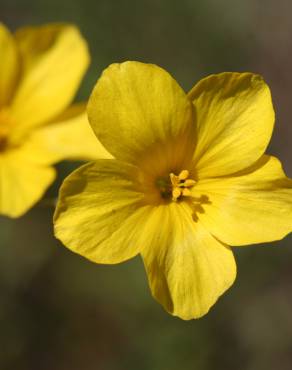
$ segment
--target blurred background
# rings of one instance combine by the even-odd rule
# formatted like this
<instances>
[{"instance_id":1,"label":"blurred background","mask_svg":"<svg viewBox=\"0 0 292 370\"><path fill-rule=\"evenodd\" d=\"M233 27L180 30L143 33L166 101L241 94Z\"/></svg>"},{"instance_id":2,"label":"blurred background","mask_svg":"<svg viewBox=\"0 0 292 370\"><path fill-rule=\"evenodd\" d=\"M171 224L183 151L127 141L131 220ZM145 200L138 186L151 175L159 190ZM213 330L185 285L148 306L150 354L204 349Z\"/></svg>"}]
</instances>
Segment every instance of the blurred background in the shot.
<instances>
[{"instance_id":1,"label":"blurred background","mask_svg":"<svg viewBox=\"0 0 292 370\"><path fill-rule=\"evenodd\" d=\"M236 282L203 319L186 322L168 315L151 297L140 257L116 266L96 265L67 250L52 236L52 209L39 205L20 219L0 218L0 370L178 370L242 370L292 370L292 235L280 242L235 249L238 266L238 277ZM85 100L102 70L110 63L127 60L136 60L155 63L165 68L188 90L198 80L208 74L225 71L252 71L262 74L271 87L277 118L276 126L269 152L282 160L286 173L292 177L292 76L291 69L292 47L291 0L123 0L0 0L1 20L13 30L20 26L55 21L67 21L77 23L89 43L92 55L92 63L77 99ZM59 175L58 182L46 193L48 198L56 196L61 180L80 163L62 163L58 165Z\"/></svg>"}]
</instances>

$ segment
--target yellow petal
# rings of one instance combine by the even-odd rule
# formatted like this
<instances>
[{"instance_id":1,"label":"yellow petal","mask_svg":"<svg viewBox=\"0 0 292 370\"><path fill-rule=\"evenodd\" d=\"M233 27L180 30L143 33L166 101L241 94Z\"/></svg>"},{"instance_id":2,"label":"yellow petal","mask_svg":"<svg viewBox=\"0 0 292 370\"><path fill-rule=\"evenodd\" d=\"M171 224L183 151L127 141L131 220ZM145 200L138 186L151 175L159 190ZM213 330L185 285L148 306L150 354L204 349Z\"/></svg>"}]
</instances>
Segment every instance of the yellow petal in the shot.
<instances>
[{"instance_id":1,"label":"yellow petal","mask_svg":"<svg viewBox=\"0 0 292 370\"><path fill-rule=\"evenodd\" d=\"M194 158L196 169L200 178L228 175L246 168L256 162L264 152L270 139L274 122L274 114L270 92L268 87L260 76L249 73L223 73L205 78L194 87L189 94L189 98L193 100L197 115L198 140Z\"/></svg>"},{"instance_id":2,"label":"yellow petal","mask_svg":"<svg viewBox=\"0 0 292 370\"><path fill-rule=\"evenodd\" d=\"M33 126L39 125L52 119L62 112L69 104L73 98L89 63L89 57L86 43L78 31L74 26L63 24L50 24L40 27L29 27L19 30L16 34L16 39L20 52L23 64L23 76L16 95L13 100L11 108L13 115L14 121L18 123L20 130L24 131Z\"/></svg>"},{"instance_id":3,"label":"yellow petal","mask_svg":"<svg viewBox=\"0 0 292 370\"><path fill-rule=\"evenodd\" d=\"M197 215L211 233L224 242L230 245L237 246L255 243L267 242L280 239L292 231L292 180L287 178L282 169L281 164L275 157L263 156L250 172L246 171L240 175L232 177L204 180L200 181L193 189L193 194L206 196L209 201L202 205L202 210Z\"/></svg>"},{"instance_id":4,"label":"yellow petal","mask_svg":"<svg viewBox=\"0 0 292 370\"><path fill-rule=\"evenodd\" d=\"M180 142L180 146L176 150L176 155L183 157L192 149L195 143L194 136L194 121L192 109L192 105L184 92L172 77L164 70L154 65L135 62L127 62L120 64L113 64L105 70L97 83L89 100L88 109L89 121L98 138L108 151L118 159L137 164L145 152L153 151L155 146L161 146L165 143Z\"/></svg>"},{"instance_id":5,"label":"yellow petal","mask_svg":"<svg viewBox=\"0 0 292 370\"><path fill-rule=\"evenodd\" d=\"M85 110L85 104L75 104L65 111L62 115L57 118L55 123L50 124L36 130L32 133L31 138L26 142L29 150L38 148L43 158L46 163L55 163L63 159L84 160L90 160L100 158L113 158L100 143L94 133L88 122L87 116Z\"/></svg>"},{"instance_id":6,"label":"yellow petal","mask_svg":"<svg viewBox=\"0 0 292 370\"><path fill-rule=\"evenodd\" d=\"M0 214L12 217L14 218L22 215L26 212L41 198L45 191L55 178L55 172L53 168L42 166L32 161L31 158L27 158L24 151L21 148L16 150L11 150L0 154Z\"/></svg>"},{"instance_id":7,"label":"yellow petal","mask_svg":"<svg viewBox=\"0 0 292 370\"><path fill-rule=\"evenodd\" d=\"M91 260L100 263L118 263L128 259L139 253L141 246L139 236L147 219L148 210L149 206L140 206L144 195L136 189L137 173L137 168L119 161L108 159L89 163L79 168L66 178L60 190L59 198L54 218L55 230L55 235L71 250L82 255Z\"/></svg>"},{"instance_id":8,"label":"yellow petal","mask_svg":"<svg viewBox=\"0 0 292 370\"><path fill-rule=\"evenodd\" d=\"M9 103L14 91L15 85L19 70L17 50L13 37L7 28L0 22L0 69L1 73L0 82L0 106L6 105Z\"/></svg>"},{"instance_id":9,"label":"yellow petal","mask_svg":"<svg viewBox=\"0 0 292 370\"><path fill-rule=\"evenodd\" d=\"M169 313L186 320L203 316L217 300L233 283L236 275L236 266L232 252L229 248L218 241L199 223L193 221L191 211L185 203L173 203L172 204L158 207L152 214L148 226L149 233L145 237L146 248L143 249L142 254L150 285L153 296L160 302Z\"/></svg>"}]
</instances>

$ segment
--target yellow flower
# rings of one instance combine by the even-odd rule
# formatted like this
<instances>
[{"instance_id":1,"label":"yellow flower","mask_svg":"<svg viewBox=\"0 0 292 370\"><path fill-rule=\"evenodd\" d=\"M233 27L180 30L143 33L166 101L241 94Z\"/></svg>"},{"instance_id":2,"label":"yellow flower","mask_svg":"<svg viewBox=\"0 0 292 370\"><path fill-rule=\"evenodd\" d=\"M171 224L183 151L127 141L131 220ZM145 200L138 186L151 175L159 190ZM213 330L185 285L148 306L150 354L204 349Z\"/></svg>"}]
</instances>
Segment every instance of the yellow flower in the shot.
<instances>
[{"instance_id":1,"label":"yellow flower","mask_svg":"<svg viewBox=\"0 0 292 370\"><path fill-rule=\"evenodd\" d=\"M20 29L13 36L4 25L0 23L0 188L0 214L17 217L23 214L36 202L40 199L46 189L54 180L55 172L51 165L59 160L67 158L90 159L108 155L98 142L88 124L84 104L74 105L68 108L74 96L89 63L89 55L85 41L74 26L65 24L50 24L39 27L28 27Z\"/></svg>"},{"instance_id":2,"label":"yellow flower","mask_svg":"<svg viewBox=\"0 0 292 370\"><path fill-rule=\"evenodd\" d=\"M249 73L224 73L207 77L198 83L187 95L169 74L157 66L135 62L127 62L120 64L114 64L104 71L97 83L89 101L88 109L89 121L98 138L115 159L102 159L84 165L70 175L62 185L55 215L55 235L70 249L98 263L119 263L141 253L153 296L172 314L187 320L205 315L221 294L231 286L236 276L236 266L230 246L236 246L282 239L292 229L292 181L283 174L280 162L275 158L263 154L271 136L274 120L274 113L269 89L260 76Z\"/></svg>"}]
</instances>

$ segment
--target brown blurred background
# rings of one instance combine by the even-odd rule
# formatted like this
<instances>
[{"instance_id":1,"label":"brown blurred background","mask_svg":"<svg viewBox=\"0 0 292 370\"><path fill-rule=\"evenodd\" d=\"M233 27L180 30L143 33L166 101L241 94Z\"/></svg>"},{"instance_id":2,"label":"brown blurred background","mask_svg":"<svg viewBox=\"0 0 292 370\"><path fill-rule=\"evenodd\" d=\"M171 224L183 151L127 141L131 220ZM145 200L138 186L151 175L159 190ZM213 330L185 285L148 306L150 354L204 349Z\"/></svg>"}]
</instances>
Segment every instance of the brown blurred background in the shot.
<instances>
[{"instance_id":1,"label":"brown blurred background","mask_svg":"<svg viewBox=\"0 0 292 370\"><path fill-rule=\"evenodd\" d=\"M19 220L0 218L0 370L174 370L261 370L292 370L292 235L281 242L235 249L238 265L238 277L235 284L203 319L187 322L171 317L151 298L141 260L137 258L124 264L113 266L96 265L62 247L52 236L52 210L39 205ZM277 121L269 152L280 157L288 175L292 176L292 76L291 69L292 47L292 2L288 0L179 0L123 0L1 0L0 7L1 20L12 29L29 24L39 24L51 21L68 21L77 23L88 40L92 55L92 64L77 98L86 100L100 72L110 63L125 60L136 60L155 63L167 69L187 91L199 78L212 73L227 71L252 71L262 74L271 87L276 111ZM78 164L60 163L58 181L48 192L47 197L55 197L61 180Z\"/></svg>"}]
</instances>

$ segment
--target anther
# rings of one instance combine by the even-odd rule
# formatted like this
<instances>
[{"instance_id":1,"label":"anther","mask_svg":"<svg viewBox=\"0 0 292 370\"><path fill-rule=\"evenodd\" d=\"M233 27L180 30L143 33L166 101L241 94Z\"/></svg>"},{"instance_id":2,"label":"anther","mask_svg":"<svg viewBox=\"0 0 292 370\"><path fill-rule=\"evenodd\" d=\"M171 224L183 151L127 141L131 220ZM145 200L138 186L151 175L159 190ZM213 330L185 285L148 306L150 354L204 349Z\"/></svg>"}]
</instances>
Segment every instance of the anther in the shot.
<instances>
[{"instance_id":1,"label":"anther","mask_svg":"<svg viewBox=\"0 0 292 370\"><path fill-rule=\"evenodd\" d=\"M172 197L175 202L182 194L182 190L181 189L176 187L176 189L175 187L172 191Z\"/></svg>"},{"instance_id":2,"label":"anther","mask_svg":"<svg viewBox=\"0 0 292 370\"><path fill-rule=\"evenodd\" d=\"M182 180L186 180L189 176L189 171L187 170L182 170L178 176L179 179Z\"/></svg>"},{"instance_id":3,"label":"anther","mask_svg":"<svg viewBox=\"0 0 292 370\"><path fill-rule=\"evenodd\" d=\"M195 185L196 183L196 181L192 179L186 179L184 183L183 182L184 187L191 187Z\"/></svg>"},{"instance_id":4,"label":"anther","mask_svg":"<svg viewBox=\"0 0 292 370\"><path fill-rule=\"evenodd\" d=\"M189 176L189 171L187 170L182 170L179 174L178 176L172 173L169 174L172 188L172 199L173 201L177 201L181 196L185 196L187 197L191 196L191 193L190 188L192 188L196 183L196 181L188 178Z\"/></svg>"}]
</instances>

